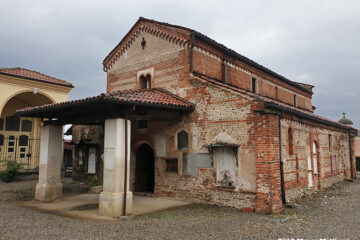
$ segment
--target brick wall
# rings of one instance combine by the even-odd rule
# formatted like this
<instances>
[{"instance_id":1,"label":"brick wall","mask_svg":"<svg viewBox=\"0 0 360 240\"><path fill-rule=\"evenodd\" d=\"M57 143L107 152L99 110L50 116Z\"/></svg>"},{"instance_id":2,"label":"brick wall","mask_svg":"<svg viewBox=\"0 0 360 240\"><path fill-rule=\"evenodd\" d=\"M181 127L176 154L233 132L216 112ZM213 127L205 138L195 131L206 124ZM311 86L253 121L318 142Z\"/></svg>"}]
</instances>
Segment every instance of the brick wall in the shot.
<instances>
[{"instance_id":1,"label":"brick wall","mask_svg":"<svg viewBox=\"0 0 360 240\"><path fill-rule=\"evenodd\" d=\"M196 42L194 50L194 69L195 71L217 79L222 82L226 81L223 76L223 69L222 65L226 64L229 70L227 71L228 84L238 87L245 90L251 91L252 85L251 81L254 76L257 80L257 84L258 94L265 96L293 105L294 103L294 95L297 95L297 107L311 111L312 111L312 95L309 93L290 85L263 72L245 63L235 59L226 57L217 50L200 42Z\"/></svg>"},{"instance_id":2,"label":"brick wall","mask_svg":"<svg viewBox=\"0 0 360 240\"><path fill-rule=\"evenodd\" d=\"M282 121L282 136L283 140L282 145L283 149L284 169L285 186L287 202L296 198L310 193L317 190L331 186L333 183L341 181L347 178L351 178L349 148L348 132L304 121L299 122L297 119L290 119L284 118ZM318 163L319 174L314 174L311 170L309 175L308 157L313 165L313 143L315 140L318 145ZM291 155L289 150L288 131L291 127L293 134L293 152ZM332 150L329 149L329 134L332 138ZM309 187L309 177L313 178L314 186Z\"/></svg>"},{"instance_id":3,"label":"brick wall","mask_svg":"<svg viewBox=\"0 0 360 240\"><path fill-rule=\"evenodd\" d=\"M190 73L190 50L186 44L175 44L152 30L138 33L124 53L108 69L107 91L132 89L139 87L139 75L150 74L152 78L151 86L163 88L196 104L196 109L193 113L183 116L181 120L160 122L149 121L147 129L137 129L137 121L132 122L131 183L134 190L135 160L135 152L142 143L150 144L155 153L155 195L179 198L200 202L206 202L262 212L277 212L282 211L280 169L278 115L262 115L255 110L264 110L264 104L252 97L209 82ZM319 165L320 173L316 186L325 187L349 175L347 143L345 138L345 133L335 129L329 130L323 126L319 126L294 119L292 123L290 120L282 120L284 172L286 196L290 200L309 192L307 188L306 157L312 150L311 142L315 139L319 144ZM258 93L292 105L296 94L298 107L312 111L311 94L298 89L235 59L225 60L227 70L224 75L224 56L218 50L197 41L193 56L195 71L211 76L230 85L250 91L252 77L258 78ZM220 134L225 134L239 145L235 169L236 177L236 185L234 189L219 188L216 184L216 167L199 168L196 176L184 176L183 171L183 152L176 149L176 134L184 129L189 135L189 153L204 153L208 151L202 146L212 144ZM326 149L326 140L330 131L334 138L334 152L344 166L337 169L331 166L330 157ZM284 150L288 147L287 138L287 129L290 124L294 130L294 154L290 155ZM178 173L166 172L164 159L169 157L178 159ZM171 29L171 35L183 36L183 31ZM164 155L159 155L161 143L165 151ZM159 112L150 113L158 116L169 113ZM142 48L141 43L143 37L146 41L146 46Z\"/></svg>"}]
</instances>

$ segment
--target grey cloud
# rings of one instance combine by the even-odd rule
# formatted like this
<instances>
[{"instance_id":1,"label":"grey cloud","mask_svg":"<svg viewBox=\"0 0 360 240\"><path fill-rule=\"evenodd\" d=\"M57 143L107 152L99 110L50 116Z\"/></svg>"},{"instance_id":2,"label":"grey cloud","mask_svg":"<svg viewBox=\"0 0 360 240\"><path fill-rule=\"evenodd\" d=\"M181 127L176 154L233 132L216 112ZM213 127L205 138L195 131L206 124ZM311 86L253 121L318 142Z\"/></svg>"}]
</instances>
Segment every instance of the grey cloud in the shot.
<instances>
[{"instance_id":1,"label":"grey cloud","mask_svg":"<svg viewBox=\"0 0 360 240\"><path fill-rule=\"evenodd\" d=\"M295 81L302 81L315 85L313 102L317 109L317 113L334 120L341 118L341 114L344 110L354 122L356 127L360 127L360 113L357 109L360 90L359 78L360 68L360 49L357 45L360 41L360 2L355 0L335 1L337 0L299 1L284 0L276 1L257 0L253 1L159 1L118 1L114 0L102 1L72 1L68 0L48 1L44 0L30 1L9 0L1 2L0 15L0 66L19 66L32 69L70 81L77 87L70 94L71 99L94 95L105 91L106 83L106 75L102 70L102 62L106 55L113 49L139 17L142 16L195 29L209 36L244 55Z\"/></svg>"}]
</instances>

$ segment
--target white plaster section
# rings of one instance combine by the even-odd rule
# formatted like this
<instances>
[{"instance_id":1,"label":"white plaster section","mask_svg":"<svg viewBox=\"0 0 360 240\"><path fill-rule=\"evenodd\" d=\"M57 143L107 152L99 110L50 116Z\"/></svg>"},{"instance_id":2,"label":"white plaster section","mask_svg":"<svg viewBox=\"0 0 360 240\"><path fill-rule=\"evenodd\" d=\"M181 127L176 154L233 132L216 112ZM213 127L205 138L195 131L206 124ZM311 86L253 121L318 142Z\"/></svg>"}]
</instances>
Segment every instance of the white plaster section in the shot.
<instances>
[{"instance_id":1,"label":"white plaster section","mask_svg":"<svg viewBox=\"0 0 360 240\"><path fill-rule=\"evenodd\" d=\"M238 144L236 140L231 137L231 136L224 132L219 133L215 138L214 141L215 143L219 143L231 145L237 146Z\"/></svg>"},{"instance_id":2,"label":"white plaster section","mask_svg":"<svg viewBox=\"0 0 360 240\"><path fill-rule=\"evenodd\" d=\"M130 150L131 122L127 120L127 153L128 151L127 159L125 159L125 119L118 118L120 119L109 119L105 121L104 152L104 172L103 187L104 191L100 194L99 201L99 213L104 216L115 217L122 216L124 199L124 189L125 161L127 161L127 181L126 204L126 214L130 214L132 211L133 200L131 191L129 191L130 173Z\"/></svg>"},{"instance_id":3,"label":"white plaster section","mask_svg":"<svg viewBox=\"0 0 360 240\"><path fill-rule=\"evenodd\" d=\"M51 201L62 198L62 187L60 175L61 169L61 165L63 158L63 130L62 126L50 125L43 125L41 132L40 155L39 177L39 181L36 187L35 195L35 199L46 202L47 201Z\"/></svg>"},{"instance_id":4,"label":"white plaster section","mask_svg":"<svg viewBox=\"0 0 360 240\"><path fill-rule=\"evenodd\" d=\"M156 144L156 155L160 157L162 157L166 156L166 142L164 138L158 138L156 141L155 146Z\"/></svg>"},{"instance_id":5,"label":"white plaster section","mask_svg":"<svg viewBox=\"0 0 360 240\"><path fill-rule=\"evenodd\" d=\"M95 174L96 172L96 148L91 148L89 149L88 166L88 173L91 174Z\"/></svg>"},{"instance_id":6,"label":"white plaster section","mask_svg":"<svg viewBox=\"0 0 360 240\"><path fill-rule=\"evenodd\" d=\"M150 74L151 78L153 78L154 74L154 68L149 68L138 72L137 75L137 79L139 79L141 75L145 76L149 74Z\"/></svg>"},{"instance_id":7,"label":"white plaster section","mask_svg":"<svg viewBox=\"0 0 360 240\"><path fill-rule=\"evenodd\" d=\"M232 63L228 61L225 61L225 62L228 66L240 71L248 75L252 75L252 73Z\"/></svg>"},{"instance_id":8,"label":"white plaster section","mask_svg":"<svg viewBox=\"0 0 360 240\"><path fill-rule=\"evenodd\" d=\"M236 184L235 181L236 181L235 174L234 153L232 149L227 147L219 147L214 150L214 157L216 164L216 170L217 182L221 181L224 177L224 172L222 171L229 171L231 180Z\"/></svg>"},{"instance_id":9,"label":"white plaster section","mask_svg":"<svg viewBox=\"0 0 360 240\"><path fill-rule=\"evenodd\" d=\"M201 53L214 59L218 61L221 61L221 58L214 54L209 52L209 51L203 49L196 46L194 46L194 50Z\"/></svg>"}]
</instances>

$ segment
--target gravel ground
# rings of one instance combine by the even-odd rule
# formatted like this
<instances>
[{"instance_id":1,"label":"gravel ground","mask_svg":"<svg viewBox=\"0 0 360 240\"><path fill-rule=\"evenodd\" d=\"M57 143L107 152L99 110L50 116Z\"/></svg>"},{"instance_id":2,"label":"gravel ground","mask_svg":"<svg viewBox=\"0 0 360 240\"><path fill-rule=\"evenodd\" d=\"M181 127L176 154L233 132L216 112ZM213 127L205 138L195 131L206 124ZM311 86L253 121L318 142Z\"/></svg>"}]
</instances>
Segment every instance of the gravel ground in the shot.
<instances>
[{"instance_id":1,"label":"gravel ground","mask_svg":"<svg viewBox=\"0 0 360 240\"><path fill-rule=\"evenodd\" d=\"M295 208L287 209L281 214L270 214L244 213L234 209L230 208L198 204L191 205L144 216L140 216L114 222L103 222L87 221L68 218L21 207L16 204L17 200L27 199L29 194L33 193L33 190L25 190L21 188L9 187L0 182L0 239L268 239L289 238L318 239L322 238L329 239L360 239L360 180L341 183L326 190L305 198L299 199ZM74 190L67 186L67 191ZM11 189L17 189L12 192Z\"/></svg>"}]
</instances>

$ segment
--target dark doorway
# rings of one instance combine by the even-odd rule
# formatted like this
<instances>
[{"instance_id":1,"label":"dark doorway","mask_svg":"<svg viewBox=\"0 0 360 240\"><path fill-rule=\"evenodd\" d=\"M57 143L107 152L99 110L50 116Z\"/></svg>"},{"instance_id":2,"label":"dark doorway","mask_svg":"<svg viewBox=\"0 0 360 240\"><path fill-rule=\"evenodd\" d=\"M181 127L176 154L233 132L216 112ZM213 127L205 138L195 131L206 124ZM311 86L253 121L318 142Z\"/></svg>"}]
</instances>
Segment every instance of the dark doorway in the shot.
<instances>
[{"instance_id":1,"label":"dark doorway","mask_svg":"<svg viewBox=\"0 0 360 240\"><path fill-rule=\"evenodd\" d=\"M135 192L154 192L154 153L151 147L147 144L143 144L137 149L136 154L135 179Z\"/></svg>"}]
</instances>

